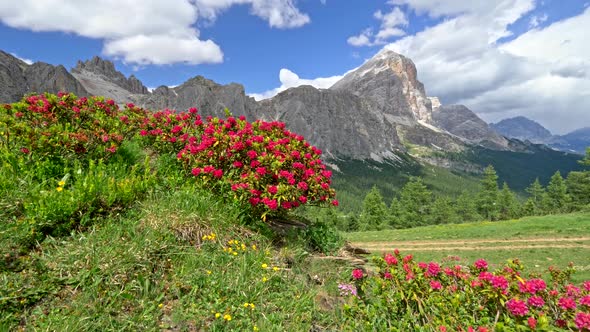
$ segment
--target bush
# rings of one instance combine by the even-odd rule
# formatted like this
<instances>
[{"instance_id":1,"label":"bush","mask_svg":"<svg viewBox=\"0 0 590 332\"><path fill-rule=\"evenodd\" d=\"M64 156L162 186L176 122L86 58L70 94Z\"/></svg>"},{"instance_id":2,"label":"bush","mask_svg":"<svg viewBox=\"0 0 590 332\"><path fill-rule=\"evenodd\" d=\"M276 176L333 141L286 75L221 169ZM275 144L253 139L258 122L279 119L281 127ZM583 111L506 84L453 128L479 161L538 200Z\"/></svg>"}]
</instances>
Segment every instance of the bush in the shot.
<instances>
[{"instance_id":1,"label":"bush","mask_svg":"<svg viewBox=\"0 0 590 332\"><path fill-rule=\"evenodd\" d=\"M590 330L590 280L578 287L568 282L573 269L559 270L551 267L551 282L547 285L543 279L535 278L526 279L521 276L523 266L516 260L495 271L489 271L487 262L481 258L469 267L457 266L444 267L435 262L414 262L412 255L402 256L398 251L374 259L379 271L373 276L357 269L352 272L352 284L344 284L340 287L350 299L344 309L347 322L356 327L370 326L377 330L415 330L420 327L428 331L474 331L474 327L479 331Z\"/></svg>"}]
</instances>

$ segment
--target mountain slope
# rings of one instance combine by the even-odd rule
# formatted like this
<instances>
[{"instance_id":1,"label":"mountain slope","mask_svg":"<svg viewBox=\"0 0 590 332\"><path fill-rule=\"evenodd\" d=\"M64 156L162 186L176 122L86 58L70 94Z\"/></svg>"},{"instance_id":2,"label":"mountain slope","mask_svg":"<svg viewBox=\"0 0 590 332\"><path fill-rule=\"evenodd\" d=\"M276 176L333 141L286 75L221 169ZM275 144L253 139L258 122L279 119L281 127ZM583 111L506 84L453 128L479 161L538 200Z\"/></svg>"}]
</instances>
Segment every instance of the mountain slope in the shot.
<instances>
[{"instance_id":1,"label":"mountain slope","mask_svg":"<svg viewBox=\"0 0 590 332\"><path fill-rule=\"evenodd\" d=\"M513 117L515 118L504 119L497 123L489 125L500 134L510 138L515 138L521 140L528 140L534 143L545 143L552 136L551 132L538 123L523 116Z\"/></svg>"}]
</instances>

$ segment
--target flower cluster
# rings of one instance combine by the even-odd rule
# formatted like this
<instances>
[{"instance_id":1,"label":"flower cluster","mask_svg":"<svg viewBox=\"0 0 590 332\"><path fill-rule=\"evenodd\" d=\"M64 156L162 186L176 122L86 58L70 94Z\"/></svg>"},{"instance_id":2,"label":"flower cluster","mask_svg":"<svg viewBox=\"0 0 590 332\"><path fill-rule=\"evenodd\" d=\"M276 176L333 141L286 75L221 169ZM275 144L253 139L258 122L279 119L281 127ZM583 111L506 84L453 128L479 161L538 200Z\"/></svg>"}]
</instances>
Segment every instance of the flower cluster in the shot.
<instances>
[{"instance_id":1,"label":"flower cluster","mask_svg":"<svg viewBox=\"0 0 590 332\"><path fill-rule=\"evenodd\" d=\"M337 206L339 202L334 199L336 193L331 187L331 173L322 162L320 158L322 152L305 141L303 137L287 130L284 123L259 121L250 123L243 116L238 118L230 116L226 119L207 117L204 121L193 107L186 112L161 111L149 114L141 121L139 135L153 148L162 153L174 153L190 172L201 183L223 195L230 196L250 208L255 214L265 219L267 214L280 214L304 204L331 204Z\"/></svg>"},{"instance_id":2,"label":"flower cluster","mask_svg":"<svg viewBox=\"0 0 590 332\"><path fill-rule=\"evenodd\" d=\"M377 274L368 275L359 269L353 270L351 278L354 283L354 294L349 287L339 287L342 296L354 295L352 299L355 305L346 304L345 311L352 324L362 324L363 320L372 321L372 315L379 317L388 316L390 320L383 321L384 326L374 328L387 330L407 324L428 327L442 331L491 331L501 326L511 329L551 330L568 329L585 330L590 326L590 280L579 287L570 283L567 277L571 272L552 268L552 279L550 284L539 278L525 278L521 273L524 267L516 260L497 270L489 270L488 262L481 258L469 267L458 265L443 266L436 262L415 262L412 255L402 256L397 250L393 253L387 253L381 257L375 257L374 261L378 268Z\"/></svg>"}]
</instances>

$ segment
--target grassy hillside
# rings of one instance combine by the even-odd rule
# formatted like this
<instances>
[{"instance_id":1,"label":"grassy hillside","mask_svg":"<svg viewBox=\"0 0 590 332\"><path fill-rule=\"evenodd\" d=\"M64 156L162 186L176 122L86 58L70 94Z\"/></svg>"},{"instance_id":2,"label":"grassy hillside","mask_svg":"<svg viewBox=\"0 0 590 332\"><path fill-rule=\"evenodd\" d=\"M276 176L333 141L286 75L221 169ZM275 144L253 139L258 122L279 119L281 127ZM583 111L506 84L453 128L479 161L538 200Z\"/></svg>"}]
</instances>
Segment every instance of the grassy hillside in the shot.
<instances>
[{"instance_id":1,"label":"grassy hillside","mask_svg":"<svg viewBox=\"0 0 590 332\"><path fill-rule=\"evenodd\" d=\"M578 272L575 277L578 281L590 279L590 217L590 213L576 213L563 215L554 215L539 217L528 217L517 220L431 226L400 230L386 230L375 232L362 232L348 233L344 236L356 245L375 252L391 251L396 248L409 253L413 253L418 260L428 261L456 260L467 263L483 257L497 265L503 264L507 259L518 258L533 272L542 272L550 266L564 267L573 261Z\"/></svg>"}]
</instances>

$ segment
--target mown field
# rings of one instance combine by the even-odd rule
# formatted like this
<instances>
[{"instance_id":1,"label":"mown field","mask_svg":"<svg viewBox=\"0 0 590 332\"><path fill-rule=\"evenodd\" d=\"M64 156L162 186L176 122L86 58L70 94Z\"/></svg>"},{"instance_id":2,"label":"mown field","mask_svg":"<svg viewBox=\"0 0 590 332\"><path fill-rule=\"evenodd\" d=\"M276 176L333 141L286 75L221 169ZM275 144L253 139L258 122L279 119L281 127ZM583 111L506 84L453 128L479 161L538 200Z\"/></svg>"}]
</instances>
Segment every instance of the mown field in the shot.
<instances>
[{"instance_id":1,"label":"mown field","mask_svg":"<svg viewBox=\"0 0 590 332\"><path fill-rule=\"evenodd\" d=\"M400 230L390 230L348 233L344 236L355 246L363 248L375 253L392 251L397 248L404 253L413 254L417 260L428 261L432 260L439 261L455 260L460 264L468 264L480 258L486 258L490 263L498 265L504 263L509 259L518 258L527 268L528 272L538 273L545 272L551 266L564 269L571 261L576 270L572 280L579 281L590 279L590 213L576 213L564 215L554 215L539 217L529 217L515 220L496 222L484 222L431 226Z\"/></svg>"}]
</instances>

